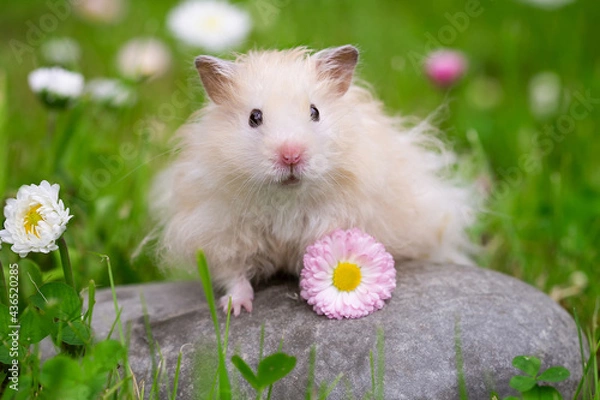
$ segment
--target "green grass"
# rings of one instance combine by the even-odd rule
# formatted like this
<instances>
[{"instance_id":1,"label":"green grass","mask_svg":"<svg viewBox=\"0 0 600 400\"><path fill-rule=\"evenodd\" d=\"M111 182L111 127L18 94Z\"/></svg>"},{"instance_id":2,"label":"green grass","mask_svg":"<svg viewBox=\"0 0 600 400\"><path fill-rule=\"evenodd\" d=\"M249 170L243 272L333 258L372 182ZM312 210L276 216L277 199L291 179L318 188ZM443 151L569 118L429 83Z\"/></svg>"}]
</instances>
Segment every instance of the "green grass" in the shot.
<instances>
[{"instance_id":1,"label":"green grass","mask_svg":"<svg viewBox=\"0 0 600 400\"><path fill-rule=\"evenodd\" d=\"M600 3L595 0L581 0L555 11L545 11L513 1L480 0L480 15L471 18L458 30L448 21L466 8L463 2L444 0L435 2L291 0L239 1L251 10L256 27L244 48L283 48L300 45L317 48L352 43L361 48L360 76L371 84L390 112L426 116L445 103L448 110L439 124L460 156L477 160L477 176L494 188L473 238L482 246L479 265L513 275L549 293L556 286L568 286L573 273L582 272L590 283L577 294L560 301L567 310L576 312L584 328L593 325L594 308L600 293L598 266L600 235L600 141L596 140L600 121L600 103L593 103L588 111L563 137L542 141L546 126L556 127L569 116L580 94L600 99L600 47L596 44L600 33ZM25 44L36 34L31 31L50 10L46 2L5 2L0 13L0 134L0 200L13 196L22 184L38 183L43 179L61 184L61 196L74 215L66 234L77 288L85 286L92 278L100 288L109 286L106 265L90 252L110 254L116 284L148 281L162 278L149 249L133 257L136 248L152 228L152 218L146 208L148 190L153 174L167 161L168 137L205 101L191 60L202 51L183 47L172 38L165 27L165 15L176 2L131 0L123 23L111 26L90 23L71 15L42 37L70 36L82 46L82 58L77 68L88 78L118 75L114 60L121 44L136 36L158 36L170 46L174 66L166 76L137 86L139 101L133 108L117 112L85 103L57 116L54 150L47 140L48 114L28 88L26 74L43 63L39 53L39 40L30 41L22 55L13 51L15 40ZM470 71L463 81L449 92L437 91L414 65L424 55L432 40L445 32L454 32L450 46L463 50L470 59ZM528 84L532 76L543 71L554 71L561 79L563 97L559 113L539 120L529 110ZM30 258L40 265L45 278L61 276L51 257L31 254ZM170 116L160 112L178 91L188 100ZM18 258L4 249L0 254L0 260L5 267ZM483 109L479 103L496 98L496 105Z\"/></svg>"}]
</instances>

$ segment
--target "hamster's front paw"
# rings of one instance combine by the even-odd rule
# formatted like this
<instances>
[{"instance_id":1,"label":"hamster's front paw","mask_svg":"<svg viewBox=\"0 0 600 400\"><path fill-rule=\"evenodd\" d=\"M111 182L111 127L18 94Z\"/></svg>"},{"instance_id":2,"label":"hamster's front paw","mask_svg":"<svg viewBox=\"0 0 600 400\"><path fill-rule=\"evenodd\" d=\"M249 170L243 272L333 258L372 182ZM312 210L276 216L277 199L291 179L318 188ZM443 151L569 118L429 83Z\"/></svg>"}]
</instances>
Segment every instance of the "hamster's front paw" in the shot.
<instances>
[{"instance_id":1,"label":"hamster's front paw","mask_svg":"<svg viewBox=\"0 0 600 400\"><path fill-rule=\"evenodd\" d=\"M250 283L246 278L238 281L228 290L227 294L221 297L220 301L220 305L225 313L227 313L229 300L231 297L231 307L234 316L239 316L241 312L242 306L248 312L252 312L252 302L254 295L252 287Z\"/></svg>"}]
</instances>

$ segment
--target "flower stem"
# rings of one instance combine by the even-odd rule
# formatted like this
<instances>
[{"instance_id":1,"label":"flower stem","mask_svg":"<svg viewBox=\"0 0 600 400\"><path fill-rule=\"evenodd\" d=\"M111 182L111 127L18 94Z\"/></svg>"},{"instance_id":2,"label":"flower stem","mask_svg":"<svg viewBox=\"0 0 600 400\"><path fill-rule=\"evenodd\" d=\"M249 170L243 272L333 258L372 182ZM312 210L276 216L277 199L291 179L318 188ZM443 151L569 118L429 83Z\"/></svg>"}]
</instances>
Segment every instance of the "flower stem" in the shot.
<instances>
[{"instance_id":1,"label":"flower stem","mask_svg":"<svg viewBox=\"0 0 600 400\"><path fill-rule=\"evenodd\" d=\"M3 304L7 306L9 305L8 292L8 287L6 283L6 279L3 267L1 260L0 261L0 284L1 288L0 299L0 304Z\"/></svg>"},{"instance_id":2,"label":"flower stem","mask_svg":"<svg viewBox=\"0 0 600 400\"><path fill-rule=\"evenodd\" d=\"M67 245L62 235L58 240L58 244L61 260L64 276L66 283L70 286L77 291L74 281L72 269Z\"/></svg>"},{"instance_id":3,"label":"flower stem","mask_svg":"<svg viewBox=\"0 0 600 400\"><path fill-rule=\"evenodd\" d=\"M58 155L65 155L69 150L71 141L77 130L78 123L83 113L83 106L76 106L71 112L64 129L56 133L56 137L51 139L49 143L51 149L51 173L56 174L58 170L60 162L62 158ZM57 111L50 111L53 112Z\"/></svg>"},{"instance_id":4,"label":"flower stem","mask_svg":"<svg viewBox=\"0 0 600 400\"><path fill-rule=\"evenodd\" d=\"M48 111L47 122L47 138L49 143L52 143L54 136L56 128L56 124L58 115L57 111L51 109Z\"/></svg>"}]
</instances>

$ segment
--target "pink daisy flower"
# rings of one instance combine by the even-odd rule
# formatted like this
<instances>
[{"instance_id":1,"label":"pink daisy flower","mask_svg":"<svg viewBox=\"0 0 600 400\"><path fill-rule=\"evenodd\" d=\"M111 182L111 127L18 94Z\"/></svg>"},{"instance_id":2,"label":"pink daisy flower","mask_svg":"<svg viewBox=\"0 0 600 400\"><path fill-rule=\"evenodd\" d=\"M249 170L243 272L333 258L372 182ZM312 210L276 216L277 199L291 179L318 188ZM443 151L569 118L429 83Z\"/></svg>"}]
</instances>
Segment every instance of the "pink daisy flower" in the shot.
<instances>
[{"instance_id":1,"label":"pink daisy flower","mask_svg":"<svg viewBox=\"0 0 600 400\"><path fill-rule=\"evenodd\" d=\"M348 318L358 318L368 315L384 306L384 300L389 299L396 285L396 274L393 257L385 251L384 246L369 235L356 228L344 231L339 229L319 240L307 249L300 281L301 295L313 308L317 314L337 319Z\"/></svg>"},{"instance_id":2,"label":"pink daisy flower","mask_svg":"<svg viewBox=\"0 0 600 400\"><path fill-rule=\"evenodd\" d=\"M425 63L425 69L426 73L433 83L441 87L449 87L458 81L464 74L467 68L467 61L463 53L454 50L444 49L440 49L429 54Z\"/></svg>"}]
</instances>

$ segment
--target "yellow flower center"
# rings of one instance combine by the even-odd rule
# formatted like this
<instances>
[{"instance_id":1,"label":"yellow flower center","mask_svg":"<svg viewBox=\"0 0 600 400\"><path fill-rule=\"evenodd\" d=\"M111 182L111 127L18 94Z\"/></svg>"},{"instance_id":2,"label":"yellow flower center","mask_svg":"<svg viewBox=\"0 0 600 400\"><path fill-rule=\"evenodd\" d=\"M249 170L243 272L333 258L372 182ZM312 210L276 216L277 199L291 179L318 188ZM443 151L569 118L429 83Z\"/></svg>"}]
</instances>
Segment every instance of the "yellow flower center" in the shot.
<instances>
[{"instance_id":1,"label":"yellow flower center","mask_svg":"<svg viewBox=\"0 0 600 400\"><path fill-rule=\"evenodd\" d=\"M214 16L210 16L205 19L204 23L206 28L211 31L218 31L222 24L221 23L221 19L217 17Z\"/></svg>"},{"instance_id":2,"label":"yellow flower center","mask_svg":"<svg viewBox=\"0 0 600 400\"><path fill-rule=\"evenodd\" d=\"M41 204L31 206L25 215L24 220L24 227L27 234L33 233L36 237L40 237L36 229L39 222L43 220L43 217L39 214L38 210L41 208Z\"/></svg>"},{"instance_id":3,"label":"yellow flower center","mask_svg":"<svg viewBox=\"0 0 600 400\"><path fill-rule=\"evenodd\" d=\"M333 285L339 290L348 292L352 291L360 284L361 280L361 270L359 266L353 263L345 262L339 262L333 273Z\"/></svg>"}]
</instances>

